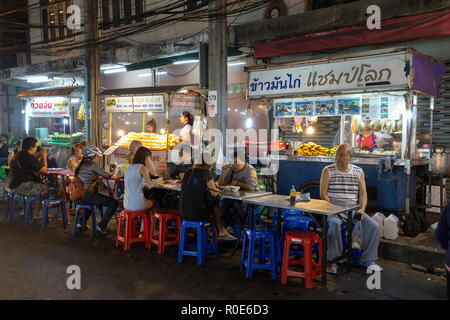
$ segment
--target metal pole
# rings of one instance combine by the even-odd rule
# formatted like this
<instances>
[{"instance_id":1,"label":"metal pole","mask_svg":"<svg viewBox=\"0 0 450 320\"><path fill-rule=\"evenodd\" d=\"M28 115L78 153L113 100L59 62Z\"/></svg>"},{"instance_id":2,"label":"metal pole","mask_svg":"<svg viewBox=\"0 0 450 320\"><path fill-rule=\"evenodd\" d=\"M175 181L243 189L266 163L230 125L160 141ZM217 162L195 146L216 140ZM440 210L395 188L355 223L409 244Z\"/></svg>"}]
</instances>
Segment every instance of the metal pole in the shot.
<instances>
[{"instance_id":1,"label":"metal pole","mask_svg":"<svg viewBox=\"0 0 450 320\"><path fill-rule=\"evenodd\" d=\"M434 97L430 97L430 135L429 150L429 154L428 175L428 187L429 185L427 197L428 195L427 207L431 209L431 185L432 181L431 174L432 169L431 166L432 153L433 147L432 149L433 137L433 132L434 102ZM425 211L423 212L426 212L426 208Z\"/></svg>"}]
</instances>

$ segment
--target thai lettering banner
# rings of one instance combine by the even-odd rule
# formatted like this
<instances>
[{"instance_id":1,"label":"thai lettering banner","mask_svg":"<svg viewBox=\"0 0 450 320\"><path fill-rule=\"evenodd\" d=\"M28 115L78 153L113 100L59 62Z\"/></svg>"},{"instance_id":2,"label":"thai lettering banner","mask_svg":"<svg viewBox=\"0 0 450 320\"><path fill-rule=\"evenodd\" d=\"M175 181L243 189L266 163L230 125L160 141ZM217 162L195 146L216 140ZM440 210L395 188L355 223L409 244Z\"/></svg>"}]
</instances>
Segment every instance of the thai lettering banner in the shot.
<instances>
[{"instance_id":1,"label":"thai lettering banner","mask_svg":"<svg viewBox=\"0 0 450 320\"><path fill-rule=\"evenodd\" d=\"M133 101L132 97L110 97L105 99L106 108L106 112L133 112Z\"/></svg>"},{"instance_id":2,"label":"thai lettering banner","mask_svg":"<svg viewBox=\"0 0 450 320\"><path fill-rule=\"evenodd\" d=\"M164 96L160 95L161 96L146 96L124 97L111 97L105 98L106 112L164 112Z\"/></svg>"},{"instance_id":3,"label":"thai lettering banner","mask_svg":"<svg viewBox=\"0 0 450 320\"><path fill-rule=\"evenodd\" d=\"M160 95L162 96L139 96L133 97L133 106L134 112L164 112L164 96Z\"/></svg>"},{"instance_id":4,"label":"thai lettering banner","mask_svg":"<svg viewBox=\"0 0 450 320\"><path fill-rule=\"evenodd\" d=\"M28 106L28 115L31 117L58 117L69 116L70 99L65 97L44 97L40 98L34 98L29 101Z\"/></svg>"},{"instance_id":5,"label":"thai lettering banner","mask_svg":"<svg viewBox=\"0 0 450 320\"><path fill-rule=\"evenodd\" d=\"M171 98L171 107L174 108L200 108L200 98L196 96L192 95L177 94L173 94Z\"/></svg>"},{"instance_id":6,"label":"thai lettering banner","mask_svg":"<svg viewBox=\"0 0 450 320\"><path fill-rule=\"evenodd\" d=\"M406 64L406 57L405 53L396 53L377 56L326 63L311 64L300 66L293 66L284 68L249 71L249 97L256 97L279 96L303 93L312 93L336 91L351 90L363 90L385 88L407 88L409 85L409 75L408 68L405 68Z\"/></svg>"}]
</instances>

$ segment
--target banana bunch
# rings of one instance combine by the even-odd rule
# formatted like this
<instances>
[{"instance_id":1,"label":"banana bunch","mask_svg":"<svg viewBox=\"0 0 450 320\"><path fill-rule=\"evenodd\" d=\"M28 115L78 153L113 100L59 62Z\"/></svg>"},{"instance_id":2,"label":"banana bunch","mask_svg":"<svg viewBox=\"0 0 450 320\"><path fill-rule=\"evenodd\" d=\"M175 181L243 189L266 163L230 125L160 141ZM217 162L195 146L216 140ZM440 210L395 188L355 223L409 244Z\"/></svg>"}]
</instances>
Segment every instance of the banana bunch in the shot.
<instances>
[{"instance_id":1,"label":"banana bunch","mask_svg":"<svg viewBox=\"0 0 450 320\"><path fill-rule=\"evenodd\" d=\"M316 144L311 142L308 142L308 143L300 145L296 152L297 155L306 156L326 156L329 149Z\"/></svg>"},{"instance_id":2,"label":"banana bunch","mask_svg":"<svg viewBox=\"0 0 450 320\"><path fill-rule=\"evenodd\" d=\"M326 156L331 157L335 157L337 147L339 146L337 145L336 144L333 148L329 149L328 150Z\"/></svg>"}]
</instances>

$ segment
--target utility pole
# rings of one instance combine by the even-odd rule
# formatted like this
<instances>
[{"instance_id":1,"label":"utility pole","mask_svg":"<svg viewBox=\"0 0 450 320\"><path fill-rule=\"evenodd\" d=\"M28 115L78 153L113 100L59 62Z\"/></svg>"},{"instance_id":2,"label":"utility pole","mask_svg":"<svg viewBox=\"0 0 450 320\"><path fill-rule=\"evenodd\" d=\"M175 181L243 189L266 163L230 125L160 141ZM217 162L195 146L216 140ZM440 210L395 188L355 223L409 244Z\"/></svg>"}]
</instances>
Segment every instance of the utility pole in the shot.
<instances>
[{"instance_id":1,"label":"utility pole","mask_svg":"<svg viewBox=\"0 0 450 320\"><path fill-rule=\"evenodd\" d=\"M208 118L208 128L218 128L222 133L223 137L222 146L223 154L226 154L226 131L228 122L227 109L227 96L228 92L227 79L227 56L228 44L226 0L212 0L209 4L209 26L208 30L209 40L208 67L208 78L209 90L217 91L217 113L215 118Z\"/></svg>"},{"instance_id":2,"label":"utility pole","mask_svg":"<svg viewBox=\"0 0 450 320\"><path fill-rule=\"evenodd\" d=\"M87 17L86 26L88 46L86 50L87 78L87 83L85 84L88 88L89 108L86 113L86 117L90 116L89 127L89 142L94 145L100 148L102 147L102 112L100 92L100 67L99 63L98 26L98 1L94 0L85 0L84 5L87 12Z\"/></svg>"}]
</instances>

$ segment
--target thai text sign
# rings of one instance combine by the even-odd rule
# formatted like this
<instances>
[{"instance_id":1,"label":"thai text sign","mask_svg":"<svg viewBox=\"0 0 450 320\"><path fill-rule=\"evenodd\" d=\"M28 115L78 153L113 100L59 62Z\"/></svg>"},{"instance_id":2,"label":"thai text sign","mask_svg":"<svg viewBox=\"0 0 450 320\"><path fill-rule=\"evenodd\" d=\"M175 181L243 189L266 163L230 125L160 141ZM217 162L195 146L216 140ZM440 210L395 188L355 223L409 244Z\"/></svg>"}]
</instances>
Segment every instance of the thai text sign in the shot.
<instances>
[{"instance_id":1,"label":"thai text sign","mask_svg":"<svg viewBox=\"0 0 450 320\"><path fill-rule=\"evenodd\" d=\"M160 95L162 96L139 96L133 97L133 102L134 112L164 112L164 96Z\"/></svg>"},{"instance_id":2,"label":"thai text sign","mask_svg":"<svg viewBox=\"0 0 450 320\"><path fill-rule=\"evenodd\" d=\"M28 105L28 113L30 117L47 117L68 116L69 114L70 99L65 97L46 97L44 98L37 98L31 99Z\"/></svg>"},{"instance_id":3,"label":"thai text sign","mask_svg":"<svg viewBox=\"0 0 450 320\"><path fill-rule=\"evenodd\" d=\"M164 112L164 96L146 96L124 97L109 97L105 98L106 112Z\"/></svg>"},{"instance_id":4,"label":"thai text sign","mask_svg":"<svg viewBox=\"0 0 450 320\"><path fill-rule=\"evenodd\" d=\"M371 88L390 87L397 87L406 88L409 84L409 73L405 72L405 63L406 57L405 53L397 53L393 54L326 63L304 65L275 69L249 71L249 97L274 96L280 96L290 94L327 92L332 91L355 90L367 90Z\"/></svg>"},{"instance_id":5,"label":"thai text sign","mask_svg":"<svg viewBox=\"0 0 450 320\"><path fill-rule=\"evenodd\" d=\"M200 108L200 101L199 97L192 95L177 94L173 94L171 98L171 107L176 108Z\"/></svg>"}]
</instances>

